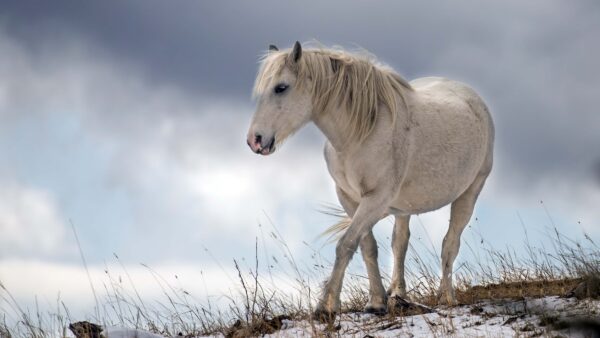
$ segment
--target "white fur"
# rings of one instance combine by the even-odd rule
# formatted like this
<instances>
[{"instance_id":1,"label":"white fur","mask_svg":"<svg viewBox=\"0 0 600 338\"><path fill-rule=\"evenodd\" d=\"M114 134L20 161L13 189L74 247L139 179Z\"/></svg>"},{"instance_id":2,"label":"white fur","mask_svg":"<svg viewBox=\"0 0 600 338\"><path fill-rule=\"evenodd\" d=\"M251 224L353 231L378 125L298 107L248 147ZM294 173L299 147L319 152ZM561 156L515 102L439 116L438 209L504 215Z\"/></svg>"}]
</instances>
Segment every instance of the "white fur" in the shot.
<instances>
[{"instance_id":1,"label":"white fur","mask_svg":"<svg viewBox=\"0 0 600 338\"><path fill-rule=\"evenodd\" d=\"M404 263L409 236L408 224L410 215L431 211L452 203L449 229L444 239L442 251L442 277L439 292L441 302L453 304L456 300L452 284L452 267L459 250L461 233L471 217L475 202L492 167L494 130L492 120L484 103L474 91L464 84L441 78L422 78L412 81L409 86L394 88L399 101L406 104L395 106L396 111L390 112L388 106L381 104L372 127L365 137L357 138L345 128L349 118L346 103L334 102L315 112L311 79L301 79L306 84L295 89L298 74L303 74L291 60L296 50L282 52L289 54L280 71L273 74L270 83L275 84L283 82L291 86L284 95L275 95L268 87L258 95L258 106L248 134L249 143L256 133L275 137L277 144L308 122L313 121L327 138L325 156L329 171L335 183L340 202L352 221L336 245L336 257L332 273L325 286L317 310L319 314L339 311L342 283L346 267L359 245L367 268L370 284L370 299L367 310L385 310L386 295L377 264L377 247L371 230L375 223L390 214L396 217L392 246L395 259L392 281L388 292L393 296L405 296ZM376 65L372 71L391 72Z\"/></svg>"}]
</instances>

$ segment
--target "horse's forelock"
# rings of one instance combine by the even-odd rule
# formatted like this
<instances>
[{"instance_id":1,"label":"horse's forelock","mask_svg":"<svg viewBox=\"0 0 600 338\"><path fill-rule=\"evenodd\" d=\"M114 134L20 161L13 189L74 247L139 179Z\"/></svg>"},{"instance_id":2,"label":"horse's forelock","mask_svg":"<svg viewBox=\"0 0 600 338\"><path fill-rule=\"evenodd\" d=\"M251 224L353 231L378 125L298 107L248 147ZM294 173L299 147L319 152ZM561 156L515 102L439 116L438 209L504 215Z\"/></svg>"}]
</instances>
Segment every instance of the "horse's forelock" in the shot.
<instances>
[{"instance_id":1,"label":"horse's forelock","mask_svg":"<svg viewBox=\"0 0 600 338\"><path fill-rule=\"evenodd\" d=\"M253 91L253 96L256 97L266 91L271 84L271 80L275 77L280 74L283 69L285 65L285 60L287 53L279 51L270 51L262 55L260 59L260 65Z\"/></svg>"}]
</instances>

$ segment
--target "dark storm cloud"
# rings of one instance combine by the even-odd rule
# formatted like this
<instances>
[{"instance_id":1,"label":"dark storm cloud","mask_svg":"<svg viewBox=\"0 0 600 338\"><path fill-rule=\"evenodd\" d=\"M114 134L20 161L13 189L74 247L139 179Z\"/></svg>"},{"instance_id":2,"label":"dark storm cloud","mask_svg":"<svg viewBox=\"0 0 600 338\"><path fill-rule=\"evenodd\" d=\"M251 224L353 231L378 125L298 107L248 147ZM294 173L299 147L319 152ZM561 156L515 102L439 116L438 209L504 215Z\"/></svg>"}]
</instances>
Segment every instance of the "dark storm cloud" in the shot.
<instances>
[{"instance_id":1,"label":"dark storm cloud","mask_svg":"<svg viewBox=\"0 0 600 338\"><path fill-rule=\"evenodd\" d=\"M469 2L446 4L427 1L406 5L390 1L376 4L357 2L285 3L278 1L258 1L233 3L225 1L214 2L180 1L175 5L171 2L159 1L105 1L84 3L76 1L36 2L13 1L3 3L3 17L13 31L34 46L41 40L60 39L62 34L72 32L93 40L118 55L128 57L142 64L148 73L158 77L196 85L202 88L231 93L248 93L256 68L257 55L271 43L288 46L296 40L318 39L328 44L356 45L367 48L395 65L409 77L428 72L428 67L440 53L457 44L466 44L485 49L505 43L506 32L521 26L524 34L534 34L556 25L545 21L538 8L551 7L546 1L527 7L518 2L507 6L492 5L478 7ZM554 42L541 40L534 49L545 48L544 44ZM562 38L552 34L551 39Z\"/></svg>"},{"instance_id":2,"label":"dark storm cloud","mask_svg":"<svg viewBox=\"0 0 600 338\"><path fill-rule=\"evenodd\" d=\"M344 1L308 2L255 1L233 2L166 1L30 2L4 2L1 18L10 33L34 49L42 42L49 43L66 35L75 35L101 48L116 57L138 64L151 81L173 83L191 92L197 91L222 96L248 98L256 70L257 55L271 42L286 48L295 40L317 39L326 44L364 47L394 66L400 73L409 78L426 75L442 75L459 79L475 86L489 102L497 123L497 151L502 179L520 185L534 182L545 175L561 176L576 180L590 172L600 140L596 129L600 122L596 107L597 93L600 88L600 48L596 42L600 32L600 7L594 2L567 3L556 1L513 1L489 4L467 1L447 3L424 1L409 4L394 2L348 2Z\"/></svg>"},{"instance_id":3,"label":"dark storm cloud","mask_svg":"<svg viewBox=\"0 0 600 338\"><path fill-rule=\"evenodd\" d=\"M600 159L597 159L592 169L593 170L593 174L596 180L596 182L600 187Z\"/></svg>"}]
</instances>

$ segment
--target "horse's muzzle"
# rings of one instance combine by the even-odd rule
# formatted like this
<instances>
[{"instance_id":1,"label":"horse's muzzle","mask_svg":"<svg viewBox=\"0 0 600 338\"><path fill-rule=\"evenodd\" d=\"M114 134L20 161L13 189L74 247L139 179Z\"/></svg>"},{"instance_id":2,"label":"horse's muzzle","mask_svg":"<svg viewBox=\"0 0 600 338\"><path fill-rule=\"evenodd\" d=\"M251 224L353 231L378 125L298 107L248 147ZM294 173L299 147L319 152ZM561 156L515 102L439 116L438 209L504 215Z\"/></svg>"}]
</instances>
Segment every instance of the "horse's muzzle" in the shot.
<instances>
[{"instance_id":1,"label":"horse's muzzle","mask_svg":"<svg viewBox=\"0 0 600 338\"><path fill-rule=\"evenodd\" d=\"M260 134L256 133L255 135L248 137L247 142L248 145L254 153L264 155L269 155L275 151L275 136L271 137L267 140Z\"/></svg>"}]
</instances>

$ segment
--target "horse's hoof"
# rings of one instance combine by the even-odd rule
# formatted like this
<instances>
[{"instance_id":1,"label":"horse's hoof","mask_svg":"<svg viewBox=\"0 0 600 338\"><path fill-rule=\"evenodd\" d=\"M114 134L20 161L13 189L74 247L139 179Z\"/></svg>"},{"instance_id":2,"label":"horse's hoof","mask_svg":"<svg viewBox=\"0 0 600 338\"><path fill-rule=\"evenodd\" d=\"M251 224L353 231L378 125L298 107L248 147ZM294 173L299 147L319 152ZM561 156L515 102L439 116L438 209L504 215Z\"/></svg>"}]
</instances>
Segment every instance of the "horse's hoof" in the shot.
<instances>
[{"instance_id":1,"label":"horse's hoof","mask_svg":"<svg viewBox=\"0 0 600 338\"><path fill-rule=\"evenodd\" d=\"M332 323L335 319L336 315L336 311L329 311L325 309L321 308L317 308L314 312L312 316L313 319L323 323Z\"/></svg>"},{"instance_id":2,"label":"horse's hoof","mask_svg":"<svg viewBox=\"0 0 600 338\"><path fill-rule=\"evenodd\" d=\"M459 305L458 300L457 302L456 298L451 298L443 296L442 297L438 297L438 305L452 306L456 306Z\"/></svg>"},{"instance_id":3,"label":"horse's hoof","mask_svg":"<svg viewBox=\"0 0 600 338\"><path fill-rule=\"evenodd\" d=\"M459 305L459 304L455 297L451 297L444 295L442 295L438 297L438 305L451 306L455 306Z\"/></svg>"},{"instance_id":4,"label":"horse's hoof","mask_svg":"<svg viewBox=\"0 0 600 338\"><path fill-rule=\"evenodd\" d=\"M366 305L363 311L366 313L371 314L372 314L380 316L380 315L384 315L387 313L387 309L385 305L376 306L372 305Z\"/></svg>"}]
</instances>

